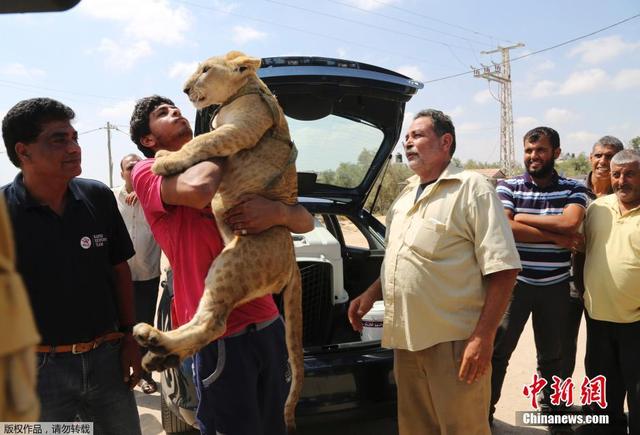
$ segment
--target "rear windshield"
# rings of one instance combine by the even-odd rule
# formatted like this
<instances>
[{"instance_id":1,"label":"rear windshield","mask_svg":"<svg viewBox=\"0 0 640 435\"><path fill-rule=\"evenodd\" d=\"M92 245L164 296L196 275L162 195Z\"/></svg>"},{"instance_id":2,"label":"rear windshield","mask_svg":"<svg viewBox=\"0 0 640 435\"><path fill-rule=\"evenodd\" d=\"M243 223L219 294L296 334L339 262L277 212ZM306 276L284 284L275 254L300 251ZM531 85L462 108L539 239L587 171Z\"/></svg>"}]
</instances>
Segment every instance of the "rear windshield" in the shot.
<instances>
[{"instance_id":1,"label":"rear windshield","mask_svg":"<svg viewBox=\"0 0 640 435\"><path fill-rule=\"evenodd\" d=\"M287 117L291 136L295 143L298 150L296 165L298 172L312 172L318 174L317 182L336 186L351 188L357 187L363 179L375 154L381 145L384 137L382 131L371 125L333 115L329 115L321 119L309 121L302 121Z\"/></svg>"}]
</instances>

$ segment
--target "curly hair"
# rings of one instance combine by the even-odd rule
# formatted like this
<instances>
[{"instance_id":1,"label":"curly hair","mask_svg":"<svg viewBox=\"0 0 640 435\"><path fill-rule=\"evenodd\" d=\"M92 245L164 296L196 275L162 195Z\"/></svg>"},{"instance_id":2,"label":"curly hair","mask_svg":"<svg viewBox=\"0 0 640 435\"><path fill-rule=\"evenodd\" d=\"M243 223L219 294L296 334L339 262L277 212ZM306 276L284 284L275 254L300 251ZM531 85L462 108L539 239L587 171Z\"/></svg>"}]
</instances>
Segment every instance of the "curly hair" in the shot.
<instances>
[{"instance_id":1,"label":"curly hair","mask_svg":"<svg viewBox=\"0 0 640 435\"><path fill-rule=\"evenodd\" d=\"M132 141L136 144L138 149L142 152L144 156L149 158L154 157L154 153L155 152L141 144L141 138L151 133L149 125L149 116L157 107L163 104L175 105L171 99L157 95L153 95L148 97L142 98L137 101L130 120L130 136Z\"/></svg>"},{"instance_id":2,"label":"curly hair","mask_svg":"<svg viewBox=\"0 0 640 435\"><path fill-rule=\"evenodd\" d=\"M42 131L43 124L54 121L70 121L75 118L75 114L73 110L67 106L55 100L48 98L35 98L21 101L20 101L7 112L2 122L2 134L7 153L10 160L16 167L20 168L20 161L16 152L15 147L18 142L29 143L34 142Z\"/></svg>"}]
</instances>

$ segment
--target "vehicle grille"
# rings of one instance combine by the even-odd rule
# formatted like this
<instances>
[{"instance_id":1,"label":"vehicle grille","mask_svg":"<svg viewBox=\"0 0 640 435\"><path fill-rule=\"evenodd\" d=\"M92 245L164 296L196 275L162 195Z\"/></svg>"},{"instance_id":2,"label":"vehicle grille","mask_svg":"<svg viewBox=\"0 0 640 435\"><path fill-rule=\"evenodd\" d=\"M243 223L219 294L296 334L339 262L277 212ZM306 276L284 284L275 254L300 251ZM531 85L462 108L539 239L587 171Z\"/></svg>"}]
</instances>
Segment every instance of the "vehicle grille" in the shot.
<instances>
[{"instance_id":1,"label":"vehicle grille","mask_svg":"<svg viewBox=\"0 0 640 435\"><path fill-rule=\"evenodd\" d=\"M303 346L312 346L323 345L328 343L332 321L332 269L331 264L318 262L298 262L302 280L302 301L303 323ZM280 294L274 296L281 313L285 315Z\"/></svg>"}]
</instances>

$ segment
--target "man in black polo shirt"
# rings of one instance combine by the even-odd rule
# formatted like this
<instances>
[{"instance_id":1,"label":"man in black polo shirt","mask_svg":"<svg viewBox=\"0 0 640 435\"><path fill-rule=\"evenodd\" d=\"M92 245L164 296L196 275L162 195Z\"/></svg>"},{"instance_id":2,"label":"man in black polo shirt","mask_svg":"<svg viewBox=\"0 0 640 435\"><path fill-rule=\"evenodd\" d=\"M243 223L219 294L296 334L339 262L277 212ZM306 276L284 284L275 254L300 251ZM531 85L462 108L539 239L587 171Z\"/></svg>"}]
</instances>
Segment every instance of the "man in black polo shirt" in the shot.
<instances>
[{"instance_id":1,"label":"man in black polo shirt","mask_svg":"<svg viewBox=\"0 0 640 435\"><path fill-rule=\"evenodd\" d=\"M47 98L36 98L19 102L7 112L2 124L2 134L9 158L21 171L12 183L2 187L15 234L18 270L24 279L42 340L37 349L38 369L38 392L42 406L41 421L69 422L79 416L81 420L94 422L95 434L140 435L140 425L132 389L140 377L140 358L137 345L131 336L134 314L131 275L126 260L134 254L131 241L110 189L96 181L75 178L81 173L81 150L77 142L77 131L70 125L75 113L65 105Z\"/></svg>"}]
</instances>

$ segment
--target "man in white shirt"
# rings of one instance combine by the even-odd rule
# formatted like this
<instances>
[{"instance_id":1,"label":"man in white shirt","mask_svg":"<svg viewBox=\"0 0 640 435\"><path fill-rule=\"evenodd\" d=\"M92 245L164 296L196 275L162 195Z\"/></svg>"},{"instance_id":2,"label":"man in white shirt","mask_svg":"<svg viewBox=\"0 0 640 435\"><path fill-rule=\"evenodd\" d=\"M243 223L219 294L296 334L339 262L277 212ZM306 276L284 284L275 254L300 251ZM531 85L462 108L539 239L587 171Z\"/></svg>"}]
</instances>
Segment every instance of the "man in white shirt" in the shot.
<instances>
[{"instance_id":1,"label":"man in white shirt","mask_svg":"<svg viewBox=\"0 0 640 435\"><path fill-rule=\"evenodd\" d=\"M134 287L136 321L153 324L160 276L160 249L154 238L132 186L131 172L136 163L142 159L137 154L130 154L121 159L121 176L125 183L121 186L113 189L119 209L129 233L135 249L135 255L128 260ZM144 393L149 394L156 392L157 387L150 373L144 372L139 384Z\"/></svg>"}]
</instances>

